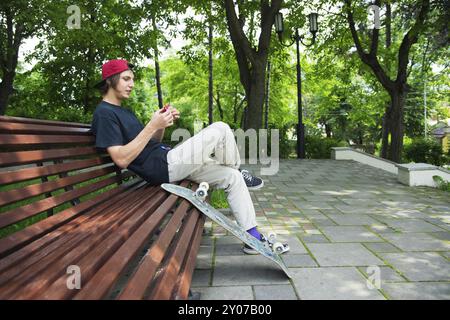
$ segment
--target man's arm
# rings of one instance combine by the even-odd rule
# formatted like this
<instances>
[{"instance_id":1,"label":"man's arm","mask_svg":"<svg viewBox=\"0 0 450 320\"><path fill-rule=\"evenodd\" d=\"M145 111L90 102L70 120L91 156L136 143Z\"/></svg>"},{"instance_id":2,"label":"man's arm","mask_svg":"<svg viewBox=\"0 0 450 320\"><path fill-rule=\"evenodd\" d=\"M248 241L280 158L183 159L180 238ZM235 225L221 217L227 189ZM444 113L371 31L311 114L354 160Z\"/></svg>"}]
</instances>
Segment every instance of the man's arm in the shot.
<instances>
[{"instance_id":1,"label":"man's arm","mask_svg":"<svg viewBox=\"0 0 450 320\"><path fill-rule=\"evenodd\" d=\"M154 132L152 136L153 139L158 141L161 142L164 136L165 128L161 128L163 129L159 129Z\"/></svg>"},{"instance_id":2,"label":"man's arm","mask_svg":"<svg viewBox=\"0 0 450 320\"><path fill-rule=\"evenodd\" d=\"M152 138L160 142L161 142L164 136L165 130L165 128L163 128L158 130L153 134ZM168 109L172 115L174 120L178 119L180 116L180 112L175 108L171 106L168 106Z\"/></svg>"},{"instance_id":3,"label":"man's arm","mask_svg":"<svg viewBox=\"0 0 450 320\"><path fill-rule=\"evenodd\" d=\"M155 112L155 113L152 119L136 137L126 145L119 145L108 147L107 150L115 164L121 168L127 168L132 161L140 154L151 138L157 139L158 131L162 131L162 135L164 132L164 128L171 125L173 122L173 118L170 112L164 113ZM162 139L162 136L159 138Z\"/></svg>"},{"instance_id":4,"label":"man's arm","mask_svg":"<svg viewBox=\"0 0 450 320\"><path fill-rule=\"evenodd\" d=\"M152 136L157 130L150 126L146 126L138 135L138 136L127 144L122 146L112 146L107 148L107 150L115 164L121 168L127 168L132 161L140 154Z\"/></svg>"}]
</instances>

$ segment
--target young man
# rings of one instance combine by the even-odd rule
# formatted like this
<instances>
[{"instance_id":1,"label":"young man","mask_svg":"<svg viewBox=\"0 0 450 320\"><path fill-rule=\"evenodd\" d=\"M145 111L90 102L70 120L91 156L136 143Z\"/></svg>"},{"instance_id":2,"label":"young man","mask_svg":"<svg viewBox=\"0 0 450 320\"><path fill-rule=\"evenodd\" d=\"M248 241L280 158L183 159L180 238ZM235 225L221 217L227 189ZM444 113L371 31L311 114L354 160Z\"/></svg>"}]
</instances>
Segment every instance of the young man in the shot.
<instances>
[{"instance_id":1,"label":"young man","mask_svg":"<svg viewBox=\"0 0 450 320\"><path fill-rule=\"evenodd\" d=\"M92 124L92 130L96 138L96 147L107 150L115 164L121 168L127 168L140 176L151 184L156 185L167 182L172 182L188 179L198 183L206 181L213 187L224 189L227 194L227 199L233 214L239 224L252 235L261 241L265 241L264 236L258 232L256 227L255 210L248 190L260 189L263 185L263 181L259 178L253 176L246 170L239 170L240 158L233 133L228 125L222 122L214 123L173 149L166 145L161 143L165 128L173 125L173 121L180 117L180 113L176 108L170 107L166 110L159 110L154 113L151 120L144 126L131 111L121 107L122 101L129 98L134 86L134 75L132 71L133 66L125 60L112 60L105 63L102 67L102 81L95 86L101 90L103 99L94 112ZM245 245L243 251L248 254L257 254L257 251Z\"/></svg>"}]
</instances>

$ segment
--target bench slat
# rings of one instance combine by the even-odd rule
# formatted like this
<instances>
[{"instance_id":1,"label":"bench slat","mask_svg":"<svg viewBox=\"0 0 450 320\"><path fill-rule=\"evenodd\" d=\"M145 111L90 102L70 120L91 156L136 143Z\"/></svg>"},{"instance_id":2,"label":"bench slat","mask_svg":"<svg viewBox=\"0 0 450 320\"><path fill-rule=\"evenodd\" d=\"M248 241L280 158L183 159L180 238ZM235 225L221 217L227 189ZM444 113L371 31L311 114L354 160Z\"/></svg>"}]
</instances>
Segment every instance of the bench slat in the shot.
<instances>
[{"instance_id":1,"label":"bench slat","mask_svg":"<svg viewBox=\"0 0 450 320\"><path fill-rule=\"evenodd\" d=\"M133 210L128 210L128 200L124 199L116 206L109 206L98 215L87 221L82 224L78 224L73 232L65 233L57 242L58 246L54 251L50 246L38 251L38 254L34 253L34 260L39 258L39 253L43 256L41 260L37 261L27 261L31 267L20 271L17 277L10 281L0 289L1 292L16 299L28 299L38 295L50 285L61 275L67 280L66 269L68 265L79 265L78 260L82 259L98 248L99 243L111 235L117 235L117 229L128 221L133 217ZM149 201L143 195L142 189L139 193L134 193L129 199L138 203ZM83 280L86 276L86 269L83 267ZM16 269L9 272L17 273ZM120 236L115 239L120 242ZM64 286L67 291L66 284L64 280ZM94 259L98 259L97 255Z\"/></svg>"},{"instance_id":2,"label":"bench slat","mask_svg":"<svg viewBox=\"0 0 450 320\"><path fill-rule=\"evenodd\" d=\"M95 136L59 135L53 135L17 134L0 134L0 142L2 146L26 145L39 145L70 144L74 143L84 144L89 143L91 144L95 142Z\"/></svg>"},{"instance_id":3,"label":"bench slat","mask_svg":"<svg viewBox=\"0 0 450 320\"><path fill-rule=\"evenodd\" d=\"M22 123L27 124L41 124L59 126L67 127L71 127L90 128L90 124L79 123L73 122L66 122L51 120L36 119L20 117L2 116L0 116L0 122Z\"/></svg>"},{"instance_id":4,"label":"bench slat","mask_svg":"<svg viewBox=\"0 0 450 320\"><path fill-rule=\"evenodd\" d=\"M188 221L183 225L183 229L173 252L163 268L156 282L155 286L152 290L149 296L149 299L156 300L166 300L170 298L172 294L172 291L175 286L178 275L186 254L188 246L193 235L195 227L200 216L199 212L196 210L192 210L188 216Z\"/></svg>"},{"instance_id":5,"label":"bench slat","mask_svg":"<svg viewBox=\"0 0 450 320\"><path fill-rule=\"evenodd\" d=\"M206 216L200 213L200 218L197 223L194 236L192 240L191 244L188 249L189 255L181 271L171 299L182 300L187 300L188 298L190 286L192 280L192 276L195 268L197 256L201 241Z\"/></svg>"},{"instance_id":6,"label":"bench slat","mask_svg":"<svg viewBox=\"0 0 450 320\"><path fill-rule=\"evenodd\" d=\"M0 167L10 166L15 165L20 165L30 163L48 161L57 159L61 159L79 156L83 156L94 155L98 153L95 147L78 147L76 148L50 149L46 150L23 151L11 152L6 152L0 153Z\"/></svg>"},{"instance_id":7,"label":"bench slat","mask_svg":"<svg viewBox=\"0 0 450 320\"><path fill-rule=\"evenodd\" d=\"M119 181L134 174L130 172L127 172L118 176L111 177L86 186L81 187L81 188L63 193L63 194L40 200L36 202L18 208L12 209L1 214L0 217L0 228L8 226L34 216L42 212L60 205L64 203L92 192Z\"/></svg>"},{"instance_id":8,"label":"bench slat","mask_svg":"<svg viewBox=\"0 0 450 320\"><path fill-rule=\"evenodd\" d=\"M149 236L176 202L178 197L174 195L170 195L167 197L167 193L162 191L162 195L167 198L151 215L139 228L101 268L96 273L80 291L73 298L77 300L82 299L101 299L108 295L111 290L128 263L133 259L142 247Z\"/></svg>"},{"instance_id":9,"label":"bench slat","mask_svg":"<svg viewBox=\"0 0 450 320\"><path fill-rule=\"evenodd\" d=\"M158 189L156 194L152 198L143 196L144 200L140 202L131 210L127 207L123 208L127 215L126 220L114 233L106 234L107 238L103 239L101 243L98 243L94 250L90 251L83 257L79 259L76 263L83 271L83 275L84 283L88 283L93 276L99 272L98 270L119 250L125 241L126 241L135 234L135 230L138 229L151 214L153 210L161 204L166 196ZM51 286L44 292L44 299L67 299L77 293L72 290L68 290L66 284L67 275L57 278ZM126 264L130 261L125 260L120 262Z\"/></svg>"},{"instance_id":10,"label":"bench slat","mask_svg":"<svg viewBox=\"0 0 450 320\"><path fill-rule=\"evenodd\" d=\"M141 299L144 297L145 292L156 272L158 267L163 259L164 255L177 231L181 225L183 219L191 205L188 201L183 199L182 201L169 221L166 225L164 230L160 234L157 240L153 244L141 262L137 270L128 282L126 286L118 297L118 299L126 300Z\"/></svg>"},{"instance_id":11,"label":"bench slat","mask_svg":"<svg viewBox=\"0 0 450 320\"><path fill-rule=\"evenodd\" d=\"M26 228L4 238L0 239L0 258L9 257L0 261L0 271L3 270L3 264L7 262L10 263L15 262L15 255L21 255L24 251L17 251L26 245L39 246L45 246L47 240L52 241L51 235L47 237L48 234L61 226L60 231L64 231L67 226L72 220L77 218L85 212L90 209L89 214L94 214L121 199L129 195L129 193L139 189L145 182L138 178L109 190L83 202L75 206L64 210L53 216L40 221ZM33 247L28 247L25 252L31 252Z\"/></svg>"},{"instance_id":12,"label":"bench slat","mask_svg":"<svg viewBox=\"0 0 450 320\"><path fill-rule=\"evenodd\" d=\"M74 134L79 135L91 135L92 133L88 127L84 128L76 127L71 127L48 125L32 124L16 123L0 122L0 133L26 134L47 134L70 135Z\"/></svg>"},{"instance_id":13,"label":"bench slat","mask_svg":"<svg viewBox=\"0 0 450 320\"><path fill-rule=\"evenodd\" d=\"M46 176L54 175L80 169L83 169L100 165L111 163L112 159L108 156L102 156L98 157L80 160L76 160L59 164L53 164L41 167L23 168L18 170L10 171L0 172L0 184L7 184L30 180L41 177Z\"/></svg>"},{"instance_id":14,"label":"bench slat","mask_svg":"<svg viewBox=\"0 0 450 320\"><path fill-rule=\"evenodd\" d=\"M134 207L125 206L122 211L125 216L124 222L114 232L105 233L105 237L96 246L93 250L86 252L85 256L81 257L75 262L83 271L83 282L88 284L90 280L106 262L112 258L116 253L133 235L136 231L159 205L163 202L165 195L157 188L155 193L147 195L141 195L141 197ZM45 299L68 299L78 292L72 290L68 290L66 285L67 275L63 275L53 281L50 287L47 288L41 297ZM130 261L122 261L127 264Z\"/></svg>"},{"instance_id":15,"label":"bench slat","mask_svg":"<svg viewBox=\"0 0 450 320\"><path fill-rule=\"evenodd\" d=\"M116 168L117 167L113 164L99 169L93 170L87 172L81 173L63 178L42 183L30 185L19 189L15 189L7 191L0 192L0 206L5 205L50 192L69 186L75 185L75 184L87 181L91 179L96 178L115 172Z\"/></svg>"},{"instance_id":16,"label":"bench slat","mask_svg":"<svg viewBox=\"0 0 450 320\"><path fill-rule=\"evenodd\" d=\"M95 140L89 124L0 116L0 185L9 185L0 195L0 207L14 205L13 209L6 207L0 215L0 229L39 215L47 217L21 230L8 235L0 240L0 299L99 299L111 297L122 299L150 298L163 299L186 299L191 282L205 219L189 202L165 191L159 187L153 187L130 171L124 172L114 164L108 154L99 152L95 147ZM80 265L82 276L82 291L67 289L68 265ZM47 214L65 203L73 205L54 215ZM42 183L20 186L11 185L40 178ZM133 275L128 279L123 273L128 270ZM26 199L34 202L18 207ZM74 189L77 184L87 182L85 186ZM148 251L144 258L140 254L144 248ZM119 296L112 289L123 289ZM191 185L190 181L182 181L183 186ZM99 178L103 179L95 182L89 181ZM109 190L100 190L110 185ZM99 190L101 194L90 194ZM56 191L61 194L51 196ZM88 199L78 200L89 195Z\"/></svg>"}]
</instances>

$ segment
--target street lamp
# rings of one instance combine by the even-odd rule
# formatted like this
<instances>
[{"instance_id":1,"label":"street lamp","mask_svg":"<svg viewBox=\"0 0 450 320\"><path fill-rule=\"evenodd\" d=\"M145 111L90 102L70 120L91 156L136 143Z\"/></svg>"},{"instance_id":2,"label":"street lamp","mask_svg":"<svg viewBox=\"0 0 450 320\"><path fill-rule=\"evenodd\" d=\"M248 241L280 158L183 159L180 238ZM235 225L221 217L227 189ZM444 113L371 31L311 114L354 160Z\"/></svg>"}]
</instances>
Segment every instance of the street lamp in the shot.
<instances>
[{"instance_id":1,"label":"street lamp","mask_svg":"<svg viewBox=\"0 0 450 320\"><path fill-rule=\"evenodd\" d=\"M299 36L298 28L296 28L295 33L292 37L293 41L289 44L284 44L282 38L283 30L284 32L283 16L281 12L278 12L275 16L275 20L274 24L279 40L282 45L286 47L290 47L294 42L296 43L297 63L297 86L298 108L297 140L297 158L304 159L305 157L305 136L302 112L301 85L301 73L300 58L299 41L306 47L312 46L315 42L316 38L316 34L318 30L318 14L314 12L308 15L309 21L309 28L312 35L312 40L307 44L303 42L303 36Z\"/></svg>"}]
</instances>

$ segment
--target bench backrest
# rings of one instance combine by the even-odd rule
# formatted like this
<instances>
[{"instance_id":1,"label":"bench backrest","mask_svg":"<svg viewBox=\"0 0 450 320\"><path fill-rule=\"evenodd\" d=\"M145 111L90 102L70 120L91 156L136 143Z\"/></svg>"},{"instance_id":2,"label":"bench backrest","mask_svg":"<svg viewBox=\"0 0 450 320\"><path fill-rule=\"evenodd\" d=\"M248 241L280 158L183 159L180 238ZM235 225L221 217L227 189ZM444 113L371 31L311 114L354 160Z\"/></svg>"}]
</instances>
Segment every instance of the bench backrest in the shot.
<instances>
[{"instance_id":1,"label":"bench backrest","mask_svg":"<svg viewBox=\"0 0 450 320\"><path fill-rule=\"evenodd\" d=\"M121 169L115 165L107 153L100 153L95 147L95 138L90 131L90 125L85 124L32 119L6 116L0 116L0 239L0 257L4 256L76 217L86 210L110 198L128 188L144 182L130 171Z\"/></svg>"}]
</instances>

